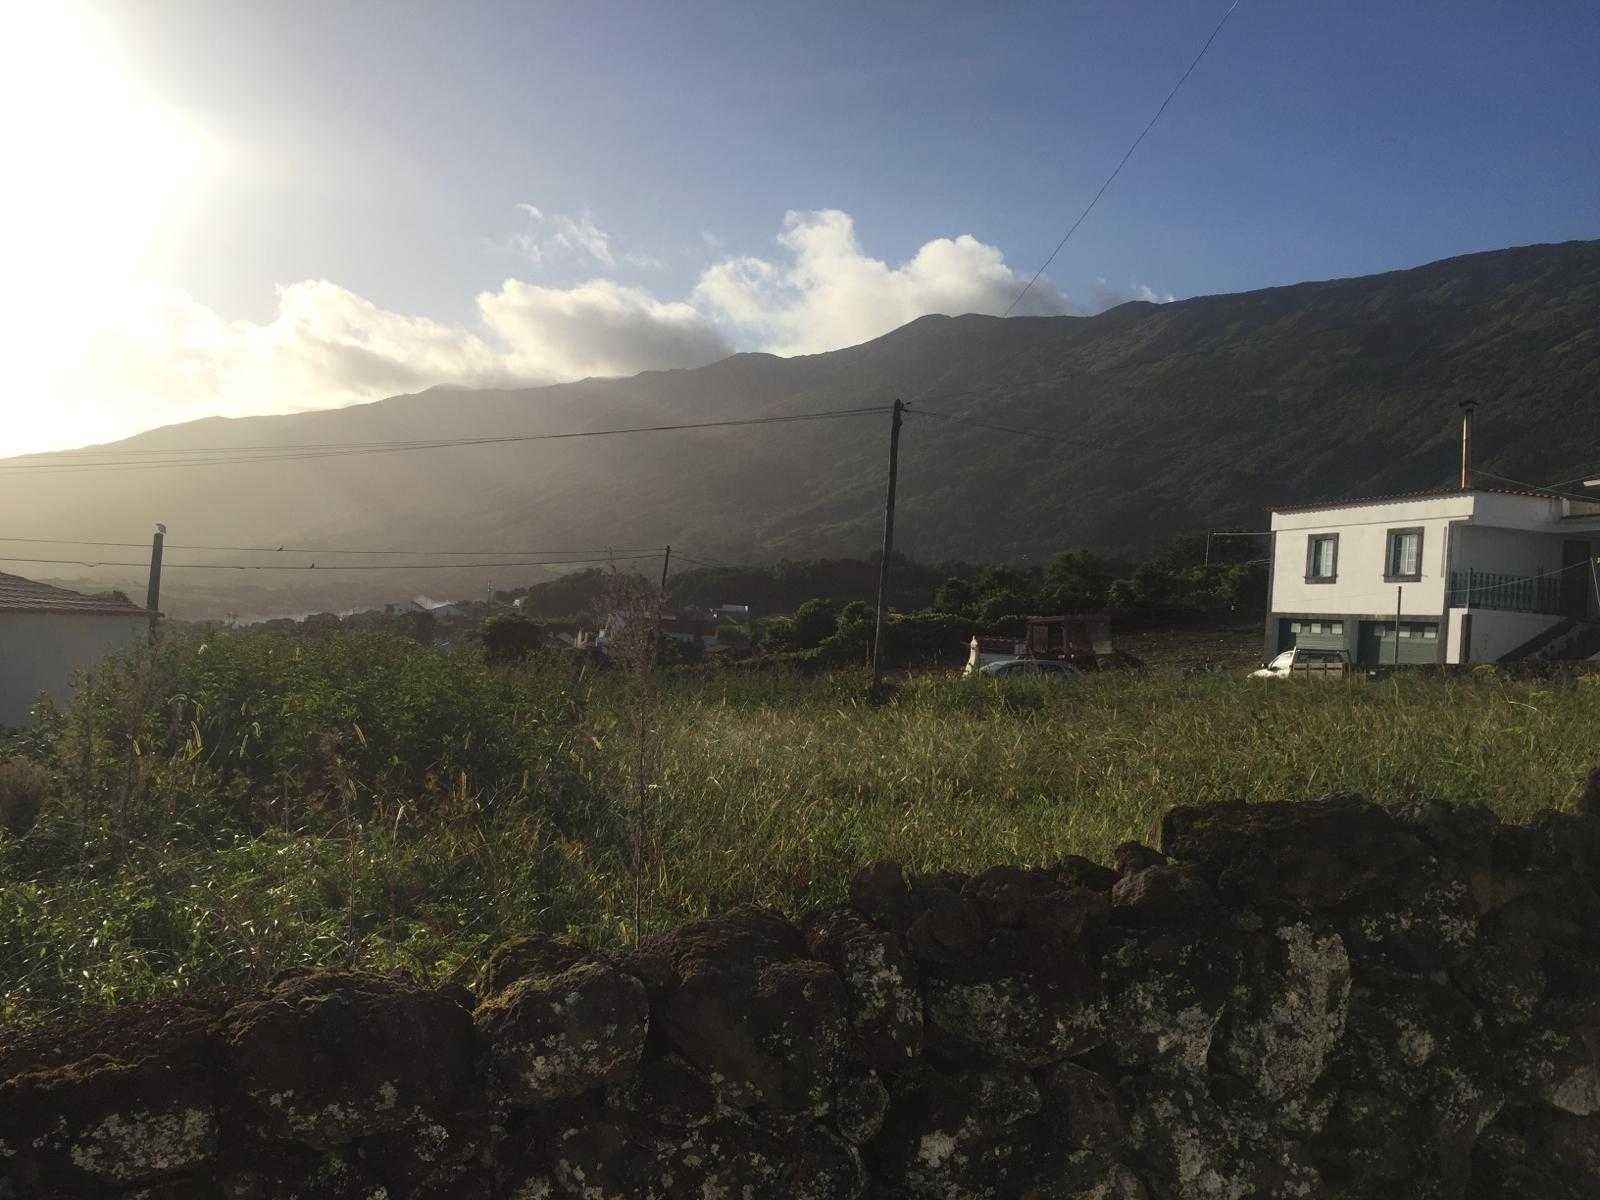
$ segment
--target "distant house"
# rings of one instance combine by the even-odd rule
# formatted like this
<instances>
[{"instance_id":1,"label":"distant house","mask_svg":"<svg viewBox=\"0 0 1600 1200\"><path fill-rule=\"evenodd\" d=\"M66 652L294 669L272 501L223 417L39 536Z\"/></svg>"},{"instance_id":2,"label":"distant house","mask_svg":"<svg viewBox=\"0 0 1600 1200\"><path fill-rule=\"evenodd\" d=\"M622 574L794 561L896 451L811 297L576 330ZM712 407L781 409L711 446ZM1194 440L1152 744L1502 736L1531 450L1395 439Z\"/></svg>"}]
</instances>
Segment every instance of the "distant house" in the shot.
<instances>
[{"instance_id":1,"label":"distant house","mask_svg":"<svg viewBox=\"0 0 1600 1200\"><path fill-rule=\"evenodd\" d=\"M1345 650L1358 665L1492 662L1524 659L1587 657L1600 649L1600 503L1546 491L1476 486L1276 509L1271 518L1273 550L1265 646L1267 659L1293 646Z\"/></svg>"},{"instance_id":2,"label":"distant house","mask_svg":"<svg viewBox=\"0 0 1600 1200\"><path fill-rule=\"evenodd\" d=\"M718 606L712 611L719 620L725 620L740 623L748 622L751 618L752 612L751 606L747 604L723 604Z\"/></svg>"},{"instance_id":3,"label":"distant house","mask_svg":"<svg viewBox=\"0 0 1600 1200\"><path fill-rule=\"evenodd\" d=\"M22 726L41 692L59 701L68 697L74 672L95 665L101 658L134 642L148 629L149 613L122 597L90 596L0 572L0 726Z\"/></svg>"}]
</instances>

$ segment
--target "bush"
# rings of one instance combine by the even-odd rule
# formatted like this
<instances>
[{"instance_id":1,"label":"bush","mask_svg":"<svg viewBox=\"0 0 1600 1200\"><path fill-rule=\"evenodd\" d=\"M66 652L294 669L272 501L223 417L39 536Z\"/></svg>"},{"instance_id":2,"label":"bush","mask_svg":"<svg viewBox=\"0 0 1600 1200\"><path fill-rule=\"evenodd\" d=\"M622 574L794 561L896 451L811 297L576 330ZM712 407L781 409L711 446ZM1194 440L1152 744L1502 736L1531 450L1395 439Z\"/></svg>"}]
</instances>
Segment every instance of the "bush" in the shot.
<instances>
[{"instance_id":1,"label":"bush","mask_svg":"<svg viewBox=\"0 0 1600 1200\"><path fill-rule=\"evenodd\" d=\"M49 775L41 765L25 757L17 757L0 763L0 825L15 837L22 837L32 828L38 817L49 789Z\"/></svg>"},{"instance_id":2,"label":"bush","mask_svg":"<svg viewBox=\"0 0 1600 1200\"><path fill-rule=\"evenodd\" d=\"M480 635L489 663L503 665L523 662L542 645L544 638L543 628L538 622L517 615L503 615L492 618L483 625Z\"/></svg>"},{"instance_id":3,"label":"bush","mask_svg":"<svg viewBox=\"0 0 1600 1200\"><path fill-rule=\"evenodd\" d=\"M795 645L802 649L815 648L836 632L838 624L833 602L819 598L807 601L798 608L793 617L793 636Z\"/></svg>"},{"instance_id":4,"label":"bush","mask_svg":"<svg viewBox=\"0 0 1600 1200\"><path fill-rule=\"evenodd\" d=\"M840 629L856 624L864 623L871 624L875 619L875 609L864 600L852 600L843 606L839 612L837 624Z\"/></svg>"},{"instance_id":5,"label":"bush","mask_svg":"<svg viewBox=\"0 0 1600 1200\"><path fill-rule=\"evenodd\" d=\"M940 611L958 614L966 614L975 607L977 596L972 583L960 577L952 577L944 582L936 589L933 599L934 608Z\"/></svg>"}]
</instances>

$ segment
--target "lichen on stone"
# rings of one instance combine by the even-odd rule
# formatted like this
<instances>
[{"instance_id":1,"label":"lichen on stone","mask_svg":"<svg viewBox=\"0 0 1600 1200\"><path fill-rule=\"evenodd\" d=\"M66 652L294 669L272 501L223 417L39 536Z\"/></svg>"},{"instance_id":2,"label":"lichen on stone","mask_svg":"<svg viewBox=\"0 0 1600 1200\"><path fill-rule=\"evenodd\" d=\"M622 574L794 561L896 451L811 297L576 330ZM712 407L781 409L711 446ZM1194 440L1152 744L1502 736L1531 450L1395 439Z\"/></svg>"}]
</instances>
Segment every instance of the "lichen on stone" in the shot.
<instances>
[{"instance_id":1,"label":"lichen on stone","mask_svg":"<svg viewBox=\"0 0 1600 1200\"><path fill-rule=\"evenodd\" d=\"M125 1115L112 1113L72 1140L69 1152L74 1166L89 1174L110 1180L125 1182L189 1168L205 1161L212 1152L217 1134L215 1115L207 1109L189 1107L179 1110L155 1113L143 1108Z\"/></svg>"}]
</instances>

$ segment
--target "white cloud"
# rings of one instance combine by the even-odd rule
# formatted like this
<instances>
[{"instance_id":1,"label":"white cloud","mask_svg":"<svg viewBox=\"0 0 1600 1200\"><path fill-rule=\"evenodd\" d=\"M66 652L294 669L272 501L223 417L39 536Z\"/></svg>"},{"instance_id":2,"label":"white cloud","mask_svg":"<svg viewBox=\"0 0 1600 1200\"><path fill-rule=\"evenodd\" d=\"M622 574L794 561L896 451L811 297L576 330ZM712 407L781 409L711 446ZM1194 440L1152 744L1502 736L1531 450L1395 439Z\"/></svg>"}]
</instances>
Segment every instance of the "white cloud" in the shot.
<instances>
[{"instance_id":1,"label":"white cloud","mask_svg":"<svg viewBox=\"0 0 1600 1200\"><path fill-rule=\"evenodd\" d=\"M485 324L508 348L505 361L511 372L525 378L631 374L643 370L702 365L727 356L733 349L717 328L689 303L660 301L644 289L624 286L609 280L595 279L571 288L544 287L508 279L499 291L478 296L478 307Z\"/></svg>"},{"instance_id":2,"label":"white cloud","mask_svg":"<svg viewBox=\"0 0 1600 1200\"><path fill-rule=\"evenodd\" d=\"M179 290L134 287L121 294L116 305L103 307L95 327L83 331L77 350L50 374L55 426L65 433L76 426L81 432L63 445L117 436L155 425L214 415L231 416L332 407L420 389L445 381L485 387L512 379L504 354L477 335L454 325L388 311L343 288L324 281L305 281L279 289L276 315L268 322L228 321Z\"/></svg>"},{"instance_id":3,"label":"white cloud","mask_svg":"<svg viewBox=\"0 0 1600 1200\"><path fill-rule=\"evenodd\" d=\"M846 212L788 213L773 257L729 257L706 268L685 297L673 299L601 276L560 288L513 278L477 297L477 321L463 325L392 311L329 281L308 280L281 287L275 314L267 322L231 321L180 291L82 280L12 328L48 330L50 337L21 338L14 368L28 394L43 397L0 432L0 454L107 440L153 426L211 415L240 415L333 407L444 384L471 386L537 385L581 377L703 365L741 348L806 354L864 342L927 313L1004 313L1027 281L994 248L969 235L929 240L905 261L893 265L864 253ZM535 263L556 252L589 260L591 269L629 260L589 218L550 217L532 204L522 206L530 224L523 249ZM1019 313L1061 313L1074 308L1054 286L1041 279L1018 308ZM1147 287L1124 296L1098 280L1094 308L1129 298L1162 299Z\"/></svg>"},{"instance_id":4,"label":"white cloud","mask_svg":"<svg viewBox=\"0 0 1600 1200\"><path fill-rule=\"evenodd\" d=\"M97 320L57 362L30 364L48 404L28 406L27 418L10 421L0 444L0 454L85 444L205 416L236 416L336 407L444 384L467 386L530 386L595 375L628 375L644 370L703 365L732 353L731 345L712 323L686 302L662 302L644 290L597 278L570 288L542 287L513 279L477 298L481 328L473 329L389 310L327 281L305 281L279 289L277 310L269 322L229 321L179 290L129 288L114 304L100 303Z\"/></svg>"},{"instance_id":5,"label":"white cloud","mask_svg":"<svg viewBox=\"0 0 1600 1200\"><path fill-rule=\"evenodd\" d=\"M577 263L597 263L606 268L613 268L616 264L611 235L599 227L587 212L577 217L559 214L548 216L535 205L524 203L517 206L527 217L526 226L522 233L512 236L512 247L536 266L554 258Z\"/></svg>"},{"instance_id":6,"label":"white cloud","mask_svg":"<svg viewBox=\"0 0 1600 1200\"><path fill-rule=\"evenodd\" d=\"M788 212L778 241L789 257L783 264L755 257L731 258L707 268L693 292L693 301L765 349L780 354L812 353L866 341L925 314L1004 313L1021 292L1028 279L1007 266L1000 251L970 235L928 241L905 263L895 267L864 253L855 235L852 217L842 211ZM1019 316L1070 312L1070 303L1043 278L1015 309Z\"/></svg>"}]
</instances>

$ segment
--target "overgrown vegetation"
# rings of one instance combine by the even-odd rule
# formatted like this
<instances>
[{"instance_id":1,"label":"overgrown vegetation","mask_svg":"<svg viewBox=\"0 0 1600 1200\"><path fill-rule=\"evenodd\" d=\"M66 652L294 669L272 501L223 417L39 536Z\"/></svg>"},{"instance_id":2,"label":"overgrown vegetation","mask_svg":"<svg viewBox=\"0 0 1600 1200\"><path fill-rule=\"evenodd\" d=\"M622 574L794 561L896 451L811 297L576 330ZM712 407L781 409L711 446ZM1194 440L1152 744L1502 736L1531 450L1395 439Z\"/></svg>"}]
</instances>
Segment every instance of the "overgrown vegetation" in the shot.
<instances>
[{"instance_id":1,"label":"overgrown vegetation","mask_svg":"<svg viewBox=\"0 0 1600 1200\"><path fill-rule=\"evenodd\" d=\"M895 605L905 612L934 611L991 624L1035 614L1111 608L1121 614L1162 620L1258 612L1265 605L1265 573L1261 542L1244 535L1216 538L1209 551L1203 533L1178 536L1146 560L1135 562L1077 549L1060 552L1040 566L989 565L964 562L918 563L897 555L891 562ZM807 619L868 602L877 594L878 558L865 559L814 559L763 565L698 566L675 573L669 582L669 605L709 608L724 603L748 605L762 616L789 615L802 625L797 640L803 648L813 647L834 631ZM597 608L618 577L611 571L591 567L545 583L495 592L498 603L520 601L526 614L548 619L594 619Z\"/></svg>"},{"instance_id":2,"label":"overgrown vegetation","mask_svg":"<svg viewBox=\"0 0 1600 1200\"><path fill-rule=\"evenodd\" d=\"M1600 689L1586 680L1522 681L1493 672L1319 685L1254 684L1232 675L1161 671L1039 682L964 681L942 672L904 680L884 703L867 704L862 673L693 669L651 676L544 649L495 667L481 645L430 649L407 637L338 632L296 638L237 630L168 642L97 672L66 711L48 710L0 750L0 1023L37 1021L70 1009L258 979L311 963L403 966L436 979L474 962L492 942L535 928L606 944L740 900L795 908L837 897L855 865L893 856L915 870L1051 860L1071 851L1103 858L1122 839L1145 836L1167 806L1231 798L1292 799L1348 788L1394 803L1417 795L1487 803L1510 819L1571 802L1593 755Z\"/></svg>"}]
</instances>

